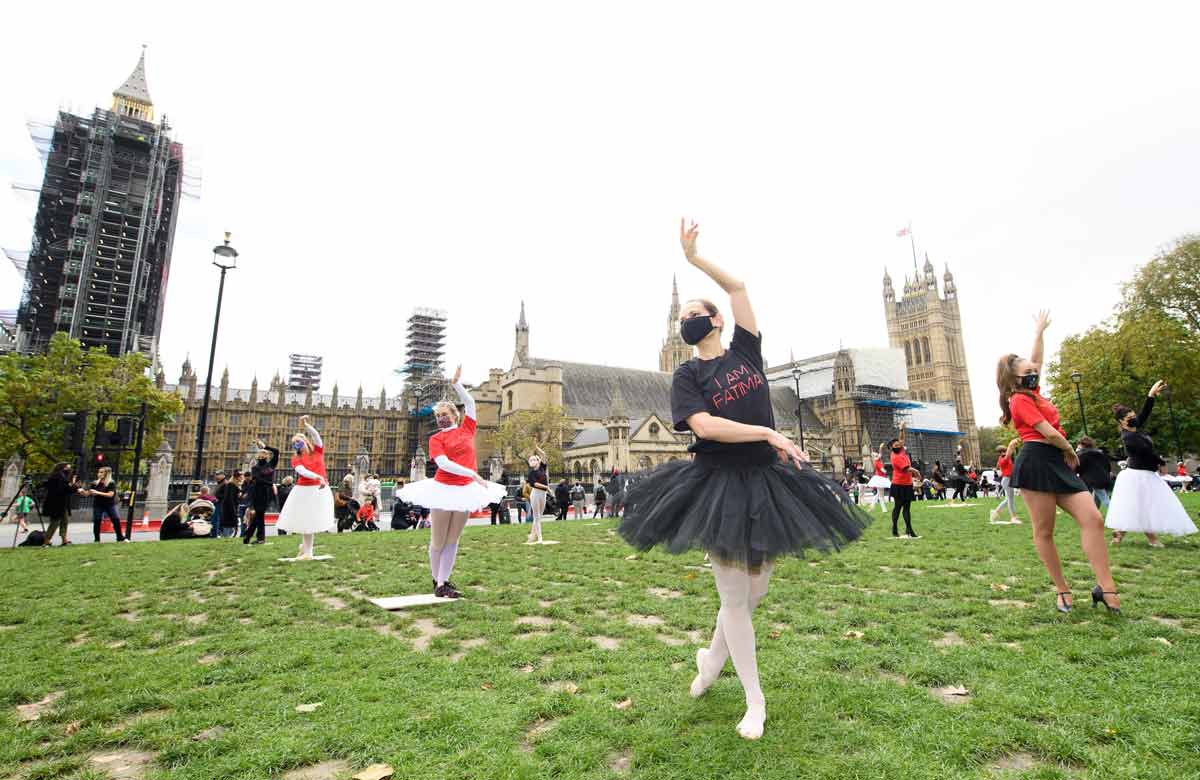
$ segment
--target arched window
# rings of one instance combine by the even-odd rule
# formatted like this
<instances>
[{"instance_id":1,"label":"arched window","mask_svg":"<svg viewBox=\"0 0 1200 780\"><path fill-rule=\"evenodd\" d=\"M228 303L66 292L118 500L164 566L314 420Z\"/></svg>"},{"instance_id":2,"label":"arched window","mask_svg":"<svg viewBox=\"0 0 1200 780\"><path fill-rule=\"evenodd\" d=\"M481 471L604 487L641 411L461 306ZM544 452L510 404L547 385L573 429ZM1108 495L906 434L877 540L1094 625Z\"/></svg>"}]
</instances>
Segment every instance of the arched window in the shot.
<instances>
[{"instance_id":1,"label":"arched window","mask_svg":"<svg viewBox=\"0 0 1200 780\"><path fill-rule=\"evenodd\" d=\"M922 364L920 343L919 339L914 339L912 343L913 350L914 356L914 363L918 365Z\"/></svg>"},{"instance_id":2,"label":"arched window","mask_svg":"<svg viewBox=\"0 0 1200 780\"><path fill-rule=\"evenodd\" d=\"M656 422L652 422L649 427L649 432L651 436L657 437L660 431L660 426Z\"/></svg>"},{"instance_id":3,"label":"arched window","mask_svg":"<svg viewBox=\"0 0 1200 780\"><path fill-rule=\"evenodd\" d=\"M575 461L573 469L574 476L576 480L581 480L583 472L582 471L582 466L580 461Z\"/></svg>"},{"instance_id":4,"label":"arched window","mask_svg":"<svg viewBox=\"0 0 1200 780\"><path fill-rule=\"evenodd\" d=\"M911 348L910 343L906 341L904 344L904 348L906 360L906 365L911 366L912 364L912 359Z\"/></svg>"},{"instance_id":5,"label":"arched window","mask_svg":"<svg viewBox=\"0 0 1200 780\"><path fill-rule=\"evenodd\" d=\"M931 356L928 337L922 337L922 343L925 361L927 363L931 362Z\"/></svg>"},{"instance_id":6,"label":"arched window","mask_svg":"<svg viewBox=\"0 0 1200 780\"><path fill-rule=\"evenodd\" d=\"M508 390L507 395L507 404L508 410L510 413L513 409L513 392Z\"/></svg>"}]
</instances>

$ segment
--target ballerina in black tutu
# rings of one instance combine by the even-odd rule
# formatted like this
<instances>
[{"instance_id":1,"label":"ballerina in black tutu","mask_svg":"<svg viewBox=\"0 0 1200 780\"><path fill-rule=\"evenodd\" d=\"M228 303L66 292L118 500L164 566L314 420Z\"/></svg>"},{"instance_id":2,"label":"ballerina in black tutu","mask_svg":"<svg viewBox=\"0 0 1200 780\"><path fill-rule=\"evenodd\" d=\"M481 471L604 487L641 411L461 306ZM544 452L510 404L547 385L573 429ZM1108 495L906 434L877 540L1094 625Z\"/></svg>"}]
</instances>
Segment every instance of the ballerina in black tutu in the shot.
<instances>
[{"instance_id":1,"label":"ballerina in black tutu","mask_svg":"<svg viewBox=\"0 0 1200 780\"><path fill-rule=\"evenodd\" d=\"M630 544L643 551L659 544L674 554L698 547L710 555L721 604L710 648L697 651L697 675L691 686L691 696L701 696L718 677L730 657L745 693L747 710L737 729L747 740L760 738L766 717L765 702L759 683L751 613L765 595L775 558L809 549L831 550L858 538L868 521L839 486L807 466L807 456L775 428L768 384L764 378L761 338L744 283L697 255L698 226L681 224L681 241L686 258L728 293L735 324L730 349L722 349L721 334L725 321L712 302L691 300L681 309L681 338L698 347L699 356L678 367L672 380L672 413L675 430L695 433L694 460L668 462L641 480L629 491L619 532Z\"/></svg>"}]
</instances>

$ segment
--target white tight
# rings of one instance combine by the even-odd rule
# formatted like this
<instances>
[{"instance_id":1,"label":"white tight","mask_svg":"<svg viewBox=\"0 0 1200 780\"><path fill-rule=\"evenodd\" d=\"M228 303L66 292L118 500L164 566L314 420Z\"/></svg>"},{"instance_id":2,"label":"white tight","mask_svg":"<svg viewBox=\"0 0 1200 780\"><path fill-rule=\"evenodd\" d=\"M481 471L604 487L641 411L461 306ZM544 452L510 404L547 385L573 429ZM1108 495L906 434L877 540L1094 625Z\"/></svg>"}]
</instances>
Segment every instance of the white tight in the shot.
<instances>
[{"instance_id":1,"label":"white tight","mask_svg":"<svg viewBox=\"0 0 1200 780\"><path fill-rule=\"evenodd\" d=\"M756 575L744 569L727 565L713 560L713 571L721 603L711 643L700 664L698 680L693 685L693 694L698 695L719 677L726 661L731 658L746 697L747 713L737 730L749 739L761 736L762 724L765 719L765 700L760 686L756 658L756 640L751 615L767 592L774 563L766 562Z\"/></svg>"},{"instance_id":2,"label":"white tight","mask_svg":"<svg viewBox=\"0 0 1200 780\"><path fill-rule=\"evenodd\" d=\"M310 534L302 534L301 538L302 540L301 545L300 556L303 557L312 556L314 547L314 534L308 533Z\"/></svg>"},{"instance_id":3,"label":"white tight","mask_svg":"<svg viewBox=\"0 0 1200 780\"><path fill-rule=\"evenodd\" d=\"M531 537L536 537L537 541L541 542L542 538L541 517L544 511L547 499L547 492L537 489L533 489L530 494L530 498L532 530L530 534Z\"/></svg>"},{"instance_id":4,"label":"white tight","mask_svg":"<svg viewBox=\"0 0 1200 780\"><path fill-rule=\"evenodd\" d=\"M440 585L448 582L457 554L458 544L469 517L468 512L455 512L435 509L430 512L431 526L431 535L429 552L432 578Z\"/></svg>"}]
</instances>

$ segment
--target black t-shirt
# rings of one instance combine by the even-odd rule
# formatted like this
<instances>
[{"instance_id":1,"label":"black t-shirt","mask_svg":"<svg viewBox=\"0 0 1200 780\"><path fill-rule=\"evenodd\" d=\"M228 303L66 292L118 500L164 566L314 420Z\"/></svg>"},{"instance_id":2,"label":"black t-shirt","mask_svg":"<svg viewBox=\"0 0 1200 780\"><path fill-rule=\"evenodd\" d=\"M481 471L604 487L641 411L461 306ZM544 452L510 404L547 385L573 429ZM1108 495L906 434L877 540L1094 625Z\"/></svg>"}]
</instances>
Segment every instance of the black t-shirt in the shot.
<instances>
[{"instance_id":1,"label":"black t-shirt","mask_svg":"<svg viewBox=\"0 0 1200 780\"><path fill-rule=\"evenodd\" d=\"M90 485L91 489L107 493L113 493L112 497L98 496L100 495L93 496L93 507L100 509L112 509L115 504L116 495L115 488L115 484L112 482L102 483L97 481Z\"/></svg>"},{"instance_id":2,"label":"black t-shirt","mask_svg":"<svg viewBox=\"0 0 1200 780\"><path fill-rule=\"evenodd\" d=\"M537 483L548 487L548 479L546 467L543 465L536 469L530 469L527 474L526 480L532 489L539 489L534 487Z\"/></svg>"},{"instance_id":3,"label":"black t-shirt","mask_svg":"<svg viewBox=\"0 0 1200 780\"><path fill-rule=\"evenodd\" d=\"M761 332L757 337L736 324L730 347L722 356L709 360L694 358L679 366L674 373L671 392L673 425L678 432L690 430L686 419L694 414L706 411L713 416L749 425L757 425L775 429L775 423L768 384L763 373L763 361L761 349ZM750 456L773 452L767 442L725 443L698 438L690 449L694 452L742 453Z\"/></svg>"}]
</instances>

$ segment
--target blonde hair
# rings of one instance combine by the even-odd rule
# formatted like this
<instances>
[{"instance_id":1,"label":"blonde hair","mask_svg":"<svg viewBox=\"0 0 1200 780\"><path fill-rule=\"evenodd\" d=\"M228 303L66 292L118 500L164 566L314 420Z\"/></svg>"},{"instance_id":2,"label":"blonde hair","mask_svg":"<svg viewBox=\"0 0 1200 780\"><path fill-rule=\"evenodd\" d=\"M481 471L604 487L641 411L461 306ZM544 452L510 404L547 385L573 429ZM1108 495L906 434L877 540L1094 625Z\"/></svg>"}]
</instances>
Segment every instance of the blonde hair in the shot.
<instances>
[{"instance_id":1,"label":"blonde hair","mask_svg":"<svg viewBox=\"0 0 1200 780\"><path fill-rule=\"evenodd\" d=\"M433 413L435 417L442 410L448 410L457 424L459 418L459 414L456 406L449 401L444 400L436 403L433 408Z\"/></svg>"},{"instance_id":2,"label":"blonde hair","mask_svg":"<svg viewBox=\"0 0 1200 780\"><path fill-rule=\"evenodd\" d=\"M97 482L102 481L107 482L112 476L113 471L111 467L107 466L103 466L98 469L97 474Z\"/></svg>"}]
</instances>

